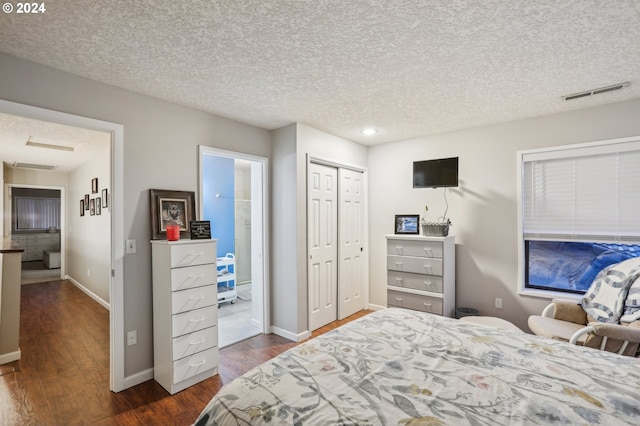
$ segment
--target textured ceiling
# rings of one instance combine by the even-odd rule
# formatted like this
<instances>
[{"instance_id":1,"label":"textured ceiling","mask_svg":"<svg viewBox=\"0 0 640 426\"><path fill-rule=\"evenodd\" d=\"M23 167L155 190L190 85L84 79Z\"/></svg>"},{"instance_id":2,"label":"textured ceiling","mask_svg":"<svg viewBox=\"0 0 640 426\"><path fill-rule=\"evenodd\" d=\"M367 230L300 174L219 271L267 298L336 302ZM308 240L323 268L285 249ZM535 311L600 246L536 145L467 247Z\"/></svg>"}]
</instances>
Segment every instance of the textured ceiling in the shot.
<instances>
[{"instance_id":1,"label":"textured ceiling","mask_svg":"<svg viewBox=\"0 0 640 426\"><path fill-rule=\"evenodd\" d=\"M99 1L57 0L46 3L46 13L32 15L0 14L0 51L82 76L269 129L299 122L363 144L374 144L582 108L640 97L640 1L636 0L404 0L285 0ZM560 96L629 80L632 84L622 91L566 102ZM377 135L367 138L360 131L369 125L380 129Z\"/></svg>"},{"instance_id":2,"label":"textured ceiling","mask_svg":"<svg viewBox=\"0 0 640 426\"><path fill-rule=\"evenodd\" d=\"M104 156L110 151L111 135L107 133L47 122L0 113L0 150L2 159L10 166L15 162L54 166L56 172L68 172L84 164L93 157ZM30 146L25 146L28 140L41 144L56 145L75 148L73 152L55 149Z\"/></svg>"}]
</instances>

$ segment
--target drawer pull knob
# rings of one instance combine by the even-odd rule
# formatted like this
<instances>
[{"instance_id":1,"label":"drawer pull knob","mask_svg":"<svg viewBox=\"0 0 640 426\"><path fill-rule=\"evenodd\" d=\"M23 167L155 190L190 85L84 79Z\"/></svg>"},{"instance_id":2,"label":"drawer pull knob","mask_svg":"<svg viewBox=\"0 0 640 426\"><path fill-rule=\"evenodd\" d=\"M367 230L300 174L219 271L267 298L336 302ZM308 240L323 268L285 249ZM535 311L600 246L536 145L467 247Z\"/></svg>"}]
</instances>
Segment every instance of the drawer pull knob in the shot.
<instances>
[{"instance_id":1,"label":"drawer pull knob","mask_svg":"<svg viewBox=\"0 0 640 426\"><path fill-rule=\"evenodd\" d=\"M401 302L404 300L401 298L396 297L395 300L399 302Z\"/></svg>"},{"instance_id":2,"label":"drawer pull knob","mask_svg":"<svg viewBox=\"0 0 640 426\"><path fill-rule=\"evenodd\" d=\"M197 345L205 342L205 340L206 339L202 338L199 341L193 342L188 343L191 345Z\"/></svg>"},{"instance_id":3,"label":"drawer pull knob","mask_svg":"<svg viewBox=\"0 0 640 426\"><path fill-rule=\"evenodd\" d=\"M191 364L190 363L190 367L197 367L201 365L205 364L205 360L203 360L197 363Z\"/></svg>"},{"instance_id":4,"label":"drawer pull knob","mask_svg":"<svg viewBox=\"0 0 640 426\"><path fill-rule=\"evenodd\" d=\"M403 266L402 262L395 262L396 268L400 270L402 270L402 264Z\"/></svg>"},{"instance_id":5,"label":"drawer pull knob","mask_svg":"<svg viewBox=\"0 0 640 426\"><path fill-rule=\"evenodd\" d=\"M188 321L191 323L195 323L203 321L205 318L204 316L196 319L192 319Z\"/></svg>"},{"instance_id":6,"label":"drawer pull knob","mask_svg":"<svg viewBox=\"0 0 640 426\"><path fill-rule=\"evenodd\" d=\"M432 254L432 249L430 248L424 248L425 254L427 254L431 256Z\"/></svg>"},{"instance_id":7,"label":"drawer pull knob","mask_svg":"<svg viewBox=\"0 0 640 426\"><path fill-rule=\"evenodd\" d=\"M427 270L431 270L432 266L431 268L431 265L426 264L424 265L423 265L426 271Z\"/></svg>"},{"instance_id":8,"label":"drawer pull knob","mask_svg":"<svg viewBox=\"0 0 640 426\"><path fill-rule=\"evenodd\" d=\"M196 300L200 300L204 299L205 296L203 295L199 295L201 296L193 296L189 298L189 300L196 301Z\"/></svg>"},{"instance_id":9,"label":"drawer pull knob","mask_svg":"<svg viewBox=\"0 0 640 426\"><path fill-rule=\"evenodd\" d=\"M425 286L430 287L431 287L432 283L431 281L424 281Z\"/></svg>"},{"instance_id":10,"label":"drawer pull knob","mask_svg":"<svg viewBox=\"0 0 640 426\"><path fill-rule=\"evenodd\" d=\"M399 277L396 277L396 280L397 284L402 285L403 281L403 278Z\"/></svg>"},{"instance_id":11,"label":"drawer pull knob","mask_svg":"<svg viewBox=\"0 0 640 426\"><path fill-rule=\"evenodd\" d=\"M202 274L194 275L189 275L189 278L200 278L204 277L204 274L200 273Z\"/></svg>"}]
</instances>

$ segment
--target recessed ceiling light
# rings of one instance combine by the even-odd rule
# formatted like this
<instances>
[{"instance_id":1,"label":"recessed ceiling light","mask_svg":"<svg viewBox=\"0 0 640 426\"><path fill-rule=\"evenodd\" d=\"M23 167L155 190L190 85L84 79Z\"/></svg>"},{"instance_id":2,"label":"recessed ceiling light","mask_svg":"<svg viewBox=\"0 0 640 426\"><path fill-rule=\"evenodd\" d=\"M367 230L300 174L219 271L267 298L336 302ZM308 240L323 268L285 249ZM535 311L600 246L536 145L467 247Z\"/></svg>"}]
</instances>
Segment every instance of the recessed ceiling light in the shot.
<instances>
[{"instance_id":1,"label":"recessed ceiling light","mask_svg":"<svg viewBox=\"0 0 640 426\"><path fill-rule=\"evenodd\" d=\"M373 128L367 128L362 131L362 132L364 135L369 136L375 135L377 133L377 129Z\"/></svg>"}]
</instances>

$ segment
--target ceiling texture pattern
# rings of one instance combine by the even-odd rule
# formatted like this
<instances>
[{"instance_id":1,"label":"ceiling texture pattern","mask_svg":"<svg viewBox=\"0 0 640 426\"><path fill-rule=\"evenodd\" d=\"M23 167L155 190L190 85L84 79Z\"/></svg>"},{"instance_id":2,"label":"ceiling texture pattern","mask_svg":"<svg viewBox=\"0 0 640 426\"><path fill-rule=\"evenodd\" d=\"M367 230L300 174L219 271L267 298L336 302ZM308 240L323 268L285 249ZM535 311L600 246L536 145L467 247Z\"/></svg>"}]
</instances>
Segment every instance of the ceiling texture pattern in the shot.
<instances>
[{"instance_id":1,"label":"ceiling texture pattern","mask_svg":"<svg viewBox=\"0 0 640 426\"><path fill-rule=\"evenodd\" d=\"M46 3L46 13L30 15L0 14L0 48L2 52L102 82L269 129L300 122L344 138L369 145L572 110L640 97L640 0L281 0L103 1L57 0ZM625 81L632 83L624 90L565 102L561 96ZM380 130L373 138L362 135L361 130L370 125Z\"/></svg>"}]
</instances>

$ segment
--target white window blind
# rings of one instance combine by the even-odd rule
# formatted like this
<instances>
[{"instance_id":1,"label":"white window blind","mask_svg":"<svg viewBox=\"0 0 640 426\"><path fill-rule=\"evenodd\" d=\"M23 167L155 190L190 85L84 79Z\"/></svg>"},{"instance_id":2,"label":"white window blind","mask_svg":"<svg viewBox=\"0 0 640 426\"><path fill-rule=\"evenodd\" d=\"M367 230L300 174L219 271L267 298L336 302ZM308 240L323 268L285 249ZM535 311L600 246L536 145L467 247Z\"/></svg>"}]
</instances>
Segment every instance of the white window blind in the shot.
<instances>
[{"instance_id":1,"label":"white window blind","mask_svg":"<svg viewBox=\"0 0 640 426\"><path fill-rule=\"evenodd\" d=\"M523 231L525 239L539 238L564 240L573 239L594 241L603 240L640 240L640 143L636 140L631 143L609 144L562 150L557 152L551 151L522 156Z\"/></svg>"},{"instance_id":2,"label":"white window blind","mask_svg":"<svg viewBox=\"0 0 640 426\"><path fill-rule=\"evenodd\" d=\"M30 229L47 229L51 227L60 228L60 199L43 198L15 197L16 207L17 229L23 230Z\"/></svg>"}]
</instances>

